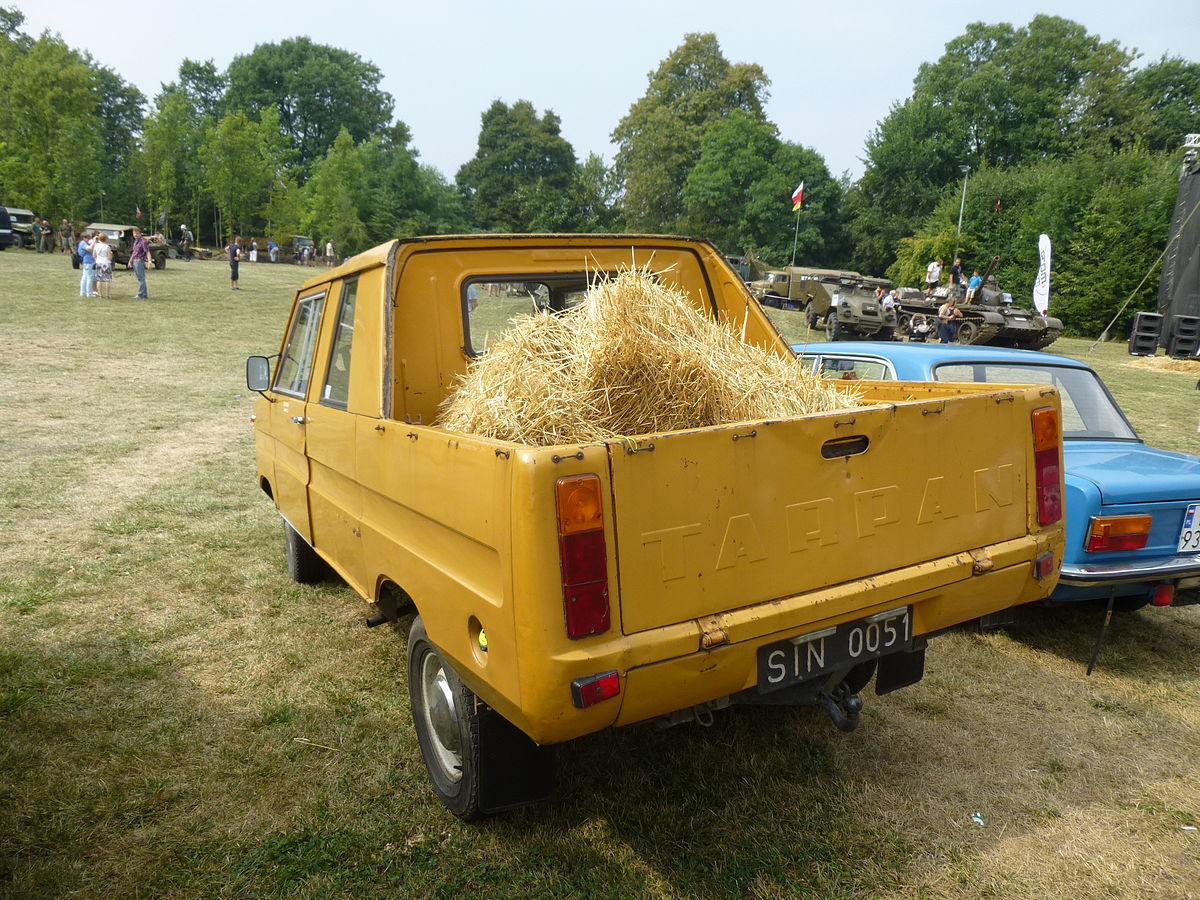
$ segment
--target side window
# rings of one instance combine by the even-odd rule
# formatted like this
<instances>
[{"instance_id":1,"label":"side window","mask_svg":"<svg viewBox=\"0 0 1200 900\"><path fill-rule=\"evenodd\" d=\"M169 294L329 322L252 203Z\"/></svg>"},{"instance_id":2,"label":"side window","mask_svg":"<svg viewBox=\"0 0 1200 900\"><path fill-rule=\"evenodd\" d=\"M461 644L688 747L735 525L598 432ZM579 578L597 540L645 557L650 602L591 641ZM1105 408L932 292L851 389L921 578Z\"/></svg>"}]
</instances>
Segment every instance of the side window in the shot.
<instances>
[{"instance_id":1,"label":"side window","mask_svg":"<svg viewBox=\"0 0 1200 900\"><path fill-rule=\"evenodd\" d=\"M321 403L345 409L348 401L355 304L358 283L356 279L343 286L326 377L320 400Z\"/></svg>"},{"instance_id":2,"label":"side window","mask_svg":"<svg viewBox=\"0 0 1200 900\"><path fill-rule=\"evenodd\" d=\"M291 329L280 360L275 379L274 389L278 392L301 398L305 397L310 377L325 294L322 293L299 299Z\"/></svg>"}]
</instances>

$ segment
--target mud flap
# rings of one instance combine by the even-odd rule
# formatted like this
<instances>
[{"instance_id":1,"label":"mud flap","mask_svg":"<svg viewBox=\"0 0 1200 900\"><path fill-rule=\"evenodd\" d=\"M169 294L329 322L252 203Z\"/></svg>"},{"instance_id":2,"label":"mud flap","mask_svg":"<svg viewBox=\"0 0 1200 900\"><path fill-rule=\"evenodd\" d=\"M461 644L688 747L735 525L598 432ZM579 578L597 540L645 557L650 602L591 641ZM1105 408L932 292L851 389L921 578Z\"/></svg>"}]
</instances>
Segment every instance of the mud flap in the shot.
<instances>
[{"instance_id":1,"label":"mud flap","mask_svg":"<svg viewBox=\"0 0 1200 900\"><path fill-rule=\"evenodd\" d=\"M479 708L480 746L486 749L480 755L480 807L483 812L492 813L546 800L554 793L557 784L555 747L539 746L502 716L481 702Z\"/></svg>"},{"instance_id":2,"label":"mud flap","mask_svg":"<svg viewBox=\"0 0 1200 900\"><path fill-rule=\"evenodd\" d=\"M918 647L914 644L914 650L907 652L890 654L879 658L876 676L875 693L880 696L917 683L923 678L925 655L925 645Z\"/></svg>"}]
</instances>

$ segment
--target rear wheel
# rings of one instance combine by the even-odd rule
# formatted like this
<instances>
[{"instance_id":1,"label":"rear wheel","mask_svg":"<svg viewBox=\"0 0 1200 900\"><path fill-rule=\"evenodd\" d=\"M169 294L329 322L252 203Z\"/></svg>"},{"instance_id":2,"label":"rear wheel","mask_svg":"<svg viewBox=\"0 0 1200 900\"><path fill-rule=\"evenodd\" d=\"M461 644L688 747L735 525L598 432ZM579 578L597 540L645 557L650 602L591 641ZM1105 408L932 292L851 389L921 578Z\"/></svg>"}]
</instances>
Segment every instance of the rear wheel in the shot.
<instances>
[{"instance_id":1,"label":"rear wheel","mask_svg":"<svg viewBox=\"0 0 1200 900\"><path fill-rule=\"evenodd\" d=\"M808 301L805 305L804 310L805 319L809 329L811 330L816 328L818 324L818 318L813 308L812 302Z\"/></svg>"},{"instance_id":2,"label":"rear wheel","mask_svg":"<svg viewBox=\"0 0 1200 900\"><path fill-rule=\"evenodd\" d=\"M322 580L330 573L327 564L292 526L284 519L284 535L287 569L289 576L298 583L314 583Z\"/></svg>"},{"instance_id":3,"label":"rear wheel","mask_svg":"<svg viewBox=\"0 0 1200 900\"><path fill-rule=\"evenodd\" d=\"M167 268L167 253L164 251L158 251L154 257L154 268L159 270Z\"/></svg>"},{"instance_id":4,"label":"rear wheel","mask_svg":"<svg viewBox=\"0 0 1200 900\"><path fill-rule=\"evenodd\" d=\"M841 325L835 313L831 311L827 320L827 324L828 340L833 341L840 340L842 331Z\"/></svg>"},{"instance_id":5,"label":"rear wheel","mask_svg":"<svg viewBox=\"0 0 1200 900\"><path fill-rule=\"evenodd\" d=\"M427 636L421 617L417 615L411 626L408 643L408 679L412 715L422 754L436 794L446 807L459 818L468 821L478 818L483 811L480 805L480 727L477 702L474 693L464 685Z\"/></svg>"},{"instance_id":6,"label":"rear wheel","mask_svg":"<svg viewBox=\"0 0 1200 900\"><path fill-rule=\"evenodd\" d=\"M956 334L956 342L963 344L973 344L980 332L980 328L977 322L968 319L960 322Z\"/></svg>"}]
</instances>

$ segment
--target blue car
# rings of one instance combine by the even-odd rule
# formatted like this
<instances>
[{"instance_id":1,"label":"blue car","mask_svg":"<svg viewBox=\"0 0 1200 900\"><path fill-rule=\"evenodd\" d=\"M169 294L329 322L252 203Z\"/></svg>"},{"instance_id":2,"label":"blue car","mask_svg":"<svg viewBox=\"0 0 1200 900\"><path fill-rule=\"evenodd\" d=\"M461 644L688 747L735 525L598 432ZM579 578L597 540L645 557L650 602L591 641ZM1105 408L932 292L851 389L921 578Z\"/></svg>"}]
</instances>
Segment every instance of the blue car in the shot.
<instances>
[{"instance_id":1,"label":"blue car","mask_svg":"<svg viewBox=\"0 0 1200 900\"><path fill-rule=\"evenodd\" d=\"M822 378L1054 384L1061 394L1064 448L1066 543L1060 581L1050 600L1065 601L1114 598L1114 606L1120 609L1200 603L1200 457L1148 447L1137 435L1097 374L1083 362L1047 353L974 345L860 342L823 342L793 345L793 350Z\"/></svg>"}]
</instances>

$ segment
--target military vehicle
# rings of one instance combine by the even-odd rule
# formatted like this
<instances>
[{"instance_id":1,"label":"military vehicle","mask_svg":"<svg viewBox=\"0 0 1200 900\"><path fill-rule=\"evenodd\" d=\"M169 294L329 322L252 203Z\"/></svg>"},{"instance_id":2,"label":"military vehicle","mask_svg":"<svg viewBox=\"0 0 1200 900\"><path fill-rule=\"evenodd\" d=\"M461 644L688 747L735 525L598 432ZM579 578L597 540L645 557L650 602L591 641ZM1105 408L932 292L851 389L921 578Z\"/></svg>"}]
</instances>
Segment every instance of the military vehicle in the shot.
<instances>
[{"instance_id":1,"label":"military vehicle","mask_svg":"<svg viewBox=\"0 0 1200 900\"><path fill-rule=\"evenodd\" d=\"M31 210L11 207L7 208L11 222L12 238L12 246L19 248L36 246L33 224L37 217Z\"/></svg>"},{"instance_id":2,"label":"military vehicle","mask_svg":"<svg viewBox=\"0 0 1200 900\"><path fill-rule=\"evenodd\" d=\"M90 223L83 229L93 234L102 231L107 235L112 248L114 265L123 263L128 268L132 268L130 261L133 243L133 226L129 225L105 223ZM151 235L145 235L149 243L148 247L154 269L162 269L166 267L170 249L166 243L154 241Z\"/></svg>"},{"instance_id":3,"label":"military vehicle","mask_svg":"<svg viewBox=\"0 0 1200 900\"><path fill-rule=\"evenodd\" d=\"M824 325L831 340L865 337L891 340L898 325L897 311L883 309L875 289L891 290L892 283L886 279L869 277L852 271L790 267L767 273L767 279L752 283L752 290L764 304L787 309L802 309L810 329Z\"/></svg>"},{"instance_id":4,"label":"military vehicle","mask_svg":"<svg viewBox=\"0 0 1200 900\"><path fill-rule=\"evenodd\" d=\"M1015 305L1011 294L999 289L994 273L1000 257L994 255L982 279L982 284L968 300L962 287L957 291L958 309L963 313L956 334L956 342L966 344L987 344L1025 349L1040 349L1054 342L1062 333L1061 319L1043 315L1031 308ZM913 297L911 290L900 298L900 331L909 333L915 316L936 316L939 307L955 290L948 285L935 290L932 298Z\"/></svg>"}]
</instances>

